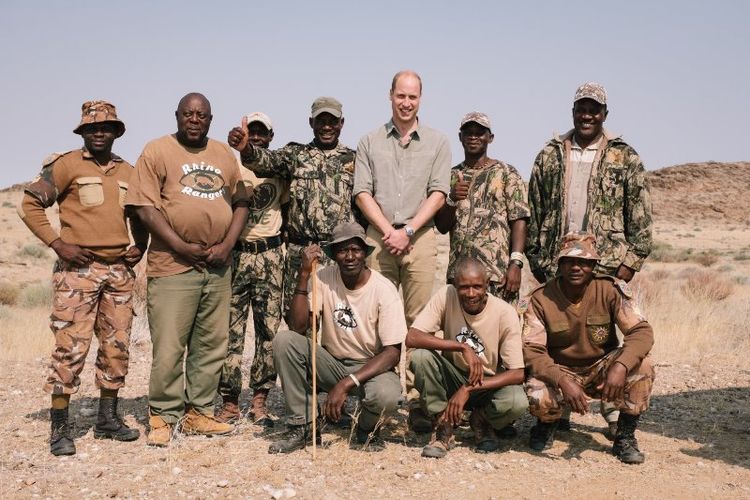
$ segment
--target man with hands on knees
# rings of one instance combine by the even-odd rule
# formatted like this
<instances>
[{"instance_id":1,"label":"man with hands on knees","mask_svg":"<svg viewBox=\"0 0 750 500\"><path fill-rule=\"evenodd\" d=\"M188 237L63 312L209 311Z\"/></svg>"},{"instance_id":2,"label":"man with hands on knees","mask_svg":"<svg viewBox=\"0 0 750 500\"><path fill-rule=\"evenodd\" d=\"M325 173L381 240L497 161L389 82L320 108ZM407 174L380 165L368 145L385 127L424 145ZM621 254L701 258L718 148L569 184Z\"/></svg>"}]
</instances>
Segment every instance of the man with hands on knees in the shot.
<instances>
[{"instance_id":1,"label":"man with hands on knees","mask_svg":"<svg viewBox=\"0 0 750 500\"><path fill-rule=\"evenodd\" d=\"M431 417L434 429L430 443L422 450L422 457L442 458L453 445L453 428L461 422L464 410L472 410L470 424L474 432L477 452L495 451L498 447L497 431L503 429L524 413L528 405L523 389L524 365L522 354L521 331L516 309L487 292L488 281L485 265L474 257L464 257L456 264L454 282L438 291L416 318L406 337L406 345L414 350L411 357L411 366L423 411ZM444 340L434 336L438 330L444 331Z\"/></svg>"},{"instance_id":2,"label":"man with hands on knees","mask_svg":"<svg viewBox=\"0 0 750 500\"><path fill-rule=\"evenodd\" d=\"M331 242L321 248L316 244L305 246L287 322L291 330L278 332L273 342L274 365L280 377L285 398L288 430L281 438L270 445L268 453L288 453L305 447L311 440L312 401L309 374L312 353L310 340L304 336L310 325L312 298L319 312L321 347L317 349L317 388L328 393L323 413L329 420L338 421L347 396L351 392L361 397L361 408L356 425L356 443L377 450L383 448L378 432L385 415L397 407L401 391L399 378L394 369L399 361L402 343L406 334L406 326L401 299L394 285L383 276L365 265L366 258L374 249L366 243L365 231L355 222L341 223L334 228ZM336 263L318 270L312 280L313 263L320 259L324 253Z\"/></svg>"},{"instance_id":3,"label":"man with hands on knees","mask_svg":"<svg viewBox=\"0 0 750 500\"><path fill-rule=\"evenodd\" d=\"M524 357L528 374L526 387L531 413L539 419L530 434L530 448L540 451L550 447L564 408L583 414L589 411L588 397L599 398L620 410L612 453L625 464L642 463L645 458L638 448L635 434L640 414L648 409L654 377L654 368L648 355L654 343L653 331L632 299L632 292L624 281L613 277L593 274L599 257L594 236L587 233L569 233L562 240L562 247L557 260L559 276L533 291L524 307ZM619 348L614 326L619 327L624 336L624 345Z\"/></svg>"},{"instance_id":4,"label":"man with hands on knees","mask_svg":"<svg viewBox=\"0 0 750 500\"><path fill-rule=\"evenodd\" d=\"M177 132L149 142L137 162L127 200L152 235L147 264L148 285L147 294L148 321L153 345L153 358L149 386L149 445L166 446L170 442L173 428L181 421L181 431L188 434L217 435L231 432L234 426L216 421L213 415L213 403L227 349L231 287L231 251L248 218L247 198L235 156L227 145L207 137L212 118L210 102L201 94L189 93L180 100L176 112Z\"/></svg>"}]
</instances>

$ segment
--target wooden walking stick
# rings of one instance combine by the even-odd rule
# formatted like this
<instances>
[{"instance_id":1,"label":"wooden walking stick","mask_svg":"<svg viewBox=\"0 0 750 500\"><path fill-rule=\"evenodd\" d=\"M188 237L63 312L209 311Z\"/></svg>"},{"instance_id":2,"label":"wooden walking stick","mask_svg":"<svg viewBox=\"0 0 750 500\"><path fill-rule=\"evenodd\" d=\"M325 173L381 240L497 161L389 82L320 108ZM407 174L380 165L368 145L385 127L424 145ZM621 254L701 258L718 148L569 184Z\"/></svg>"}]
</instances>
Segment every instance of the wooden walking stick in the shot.
<instances>
[{"instance_id":1,"label":"wooden walking stick","mask_svg":"<svg viewBox=\"0 0 750 500\"><path fill-rule=\"evenodd\" d=\"M317 369L316 364L317 342L317 259L312 266L312 330L312 337L311 341L312 345L312 417L313 461L316 459L317 441L317 386Z\"/></svg>"}]
</instances>

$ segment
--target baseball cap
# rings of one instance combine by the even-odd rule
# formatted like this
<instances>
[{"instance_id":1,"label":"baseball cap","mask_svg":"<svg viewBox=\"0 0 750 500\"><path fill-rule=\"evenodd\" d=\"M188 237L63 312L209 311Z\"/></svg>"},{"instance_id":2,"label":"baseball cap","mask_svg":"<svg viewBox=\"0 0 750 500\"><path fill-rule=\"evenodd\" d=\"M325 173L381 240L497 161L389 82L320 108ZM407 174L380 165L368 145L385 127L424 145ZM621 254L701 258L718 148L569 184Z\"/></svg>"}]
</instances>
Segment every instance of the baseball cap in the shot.
<instances>
[{"instance_id":1,"label":"baseball cap","mask_svg":"<svg viewBox=\"0 0 750 500\"><path fill-rule=\"evenodd\" d=\"M321 96L314 100L311 107L311 118L315 118L322 113L326 112L331 114L337 118L341 118L342 114L342 104L336 99L332 97L327 97Z\"/></svg>"},{"instance_id":2,"label":"baseball cap","mask_svg":"<svg viewBox=\"0 0 750 500\"><path fill-rule=\"evenodd\" d=\"M460 128L463 128L467 123L474 122L491 131L491 125L489 117L485 114L480 112L470 112L465 115L461 121Z\"/></svg>"},{"instance_id":3,"label":"baseball cap","mask_svg":"<svg viewBox=\"0 0 750 500\"><path fill-rule=\"evenodd\" d=\"M265 114L261 112L256 111L246 115L248 125L254 122L258 122L264 125L269 131L273 131L273 126L270 118Z\"/></svg>"},{"instance_id":4,"label":"baseball cap","mask_svg":"<svg viewBox=\"0 0 750 500\"><path fill-rule=\"evenodd\" d=\"M577 88L574 98L574 103L582 99L587 98L591 99L602 105L607 105L607 96L605 88L600 84L596 82L586 82Z\"/></svg>"}]
</instances>

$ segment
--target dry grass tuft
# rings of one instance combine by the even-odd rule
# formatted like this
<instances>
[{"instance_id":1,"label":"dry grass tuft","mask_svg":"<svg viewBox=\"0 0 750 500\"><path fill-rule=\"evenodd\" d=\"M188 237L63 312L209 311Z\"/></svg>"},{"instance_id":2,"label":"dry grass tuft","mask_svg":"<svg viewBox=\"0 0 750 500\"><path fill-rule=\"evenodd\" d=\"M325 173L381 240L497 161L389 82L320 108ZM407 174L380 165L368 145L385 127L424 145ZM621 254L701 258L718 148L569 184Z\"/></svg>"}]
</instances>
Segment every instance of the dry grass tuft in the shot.
<instances>
[{"instance_id":1,"label":"dry grass tuft","mask_svg":"<svg viewBox=\"0 0 750 500\"><path fill-rule=\"evenodd\" d=\"M715 253L709 252L702 252L702 253L695 255L692 260L701 265L705 267L710 267L718 261L719 257Z\"/></svg>"},{"instance_id":2,"label":"dry grass tuft","mask_svg":"<svg viewBox=\"0 0 750 500\"><path fill-rule=\"evenodd\" d=\"M0 305L12 306L17 303L20 291L18 285L7 281L2 281L0 284Z\"/></svg>"},{"instance_id":3,"label":"dry grass tuft","mask_svg":"<svg viewBox=\"0 0 750 500\"><path fill-rule=\"evenodd\" d=\"M41 259L46 258L49 256L47 248L35 243L29 243L24 245L18 252L19 257L30 257L36 259Z\"/></svg>"},{"instance_id":4,"label":"dry grass tuft","mask_svg":"<svg viewBox=\"0 0 750 500\"><path fill-rule=\"evenodd\" d=\"M713 272L707 271L698 271L687 278L686 282L682 284L681 288L684 294L696 300L703 300L711 302L721 301L727 299L734 291L734 284Z\"/></svg>"},{"instance_id":5,"label":"dry grass tuft","mask_svg":"<svg viewBox=\"0 0 750 500\"><path fill-rule=\"evenodd\" d=\"M52 304L53 291L51 285L47 283L38 283L28 285L21 291L20 300L20 305L26 308L31 308L42 307L49 308Z\"/></svg>"}]
</instances>

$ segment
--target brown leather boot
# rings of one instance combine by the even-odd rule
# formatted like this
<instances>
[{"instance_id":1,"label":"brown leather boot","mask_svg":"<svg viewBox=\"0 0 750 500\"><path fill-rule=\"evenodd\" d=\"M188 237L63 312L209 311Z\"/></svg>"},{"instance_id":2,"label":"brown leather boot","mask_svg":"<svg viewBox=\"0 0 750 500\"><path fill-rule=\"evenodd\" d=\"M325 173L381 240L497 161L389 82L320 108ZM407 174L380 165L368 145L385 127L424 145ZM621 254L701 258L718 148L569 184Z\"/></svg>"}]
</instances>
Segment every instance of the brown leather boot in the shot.
<instances>
[{"instance_id":1,"label":"brown leather boot","mask_svg":"<svg viewBox=\"0 0 750 500\"><path fill-rule=\"evenodd\" d=\"M251 405L250 416L254 424L268 428L273 427L273 421L268 414L266 406L267 397L269 392L269 389L256 389L253 394Z\"/></svg>"},{"instance_id":2,"label":"brown leather boot","mask_svg":"<svg viewBox=\"0 0 750 500\"><path fill-rule=\"evenodd\" d=\"M231 424L220 422L213 416L203 414L192 408L185 414L181 429L184 434L213 435L221 435L228 434L234 431L235 427Z\"/></svg>"},{"instance_id":3,"label":"brown leather boot","mask_svg":"<svg viewBox=\"0 0 750 500\"><path fill-rule=\"evenodd\" d=\"M240 417L240 411L238 403L238 398L227 397L222 396L222 404L215 411L215 418L218 422L230 424L236 423Z\"/></svg>"},{"instance_id":4,"label":"brown leather boot","mask_svg":"<svg viewBox=\"0 0 750 500\"><path fill-rule=\"evenodd\" d=\"M481 453L494 452L499 448L499 444L496 432L490 423L486 418L484 414L483 408L477 408L472 411L470 419L470 425L474 433L476 447L476 451Z\"/></svg>"}]
</instances>

